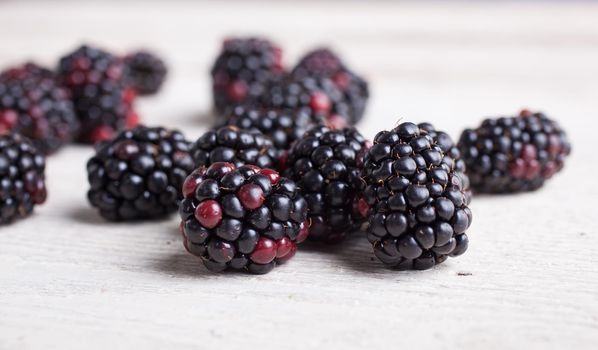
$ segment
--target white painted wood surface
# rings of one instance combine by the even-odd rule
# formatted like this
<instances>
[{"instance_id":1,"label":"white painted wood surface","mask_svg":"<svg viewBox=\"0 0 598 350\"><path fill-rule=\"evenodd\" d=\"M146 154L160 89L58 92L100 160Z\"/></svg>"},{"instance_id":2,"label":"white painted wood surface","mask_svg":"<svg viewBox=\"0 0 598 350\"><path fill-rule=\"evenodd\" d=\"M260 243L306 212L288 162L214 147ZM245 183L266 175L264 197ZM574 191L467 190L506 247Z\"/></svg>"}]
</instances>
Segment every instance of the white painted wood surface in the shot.
<instances>
[{"instance_id":1,"label":"white painted wood surface","mask_svg":"<svg viewBox=\"0 0 598 350\"><path fill-rule=\"evenodd\" d=\"M157 50L170 62L171 76L161 96L140 101L139 109L147 123L178 127L196 138L210 122L209 67L224 35L265 34L282 43L290 64L304 51L320 44L333 44L353 67L370 78L373 95L367 117L359 127L371 138L379 128L390 127L399 119L431 122L457 136L462 127L476 125L483 116L513 113L522 107L543 110L561 121L570 134L574 150L564 170L539 192L511 196L478 196L473 203L474 222L468 233L472 244L467 254L426 272L395 272L384 269L375 261L365 240L356 236L340 247L306 246L290 263L265 276L209 274L196 259L185 253L177 229L177 219L145 224L111 224L103 222L87 204L85 162L92 149L70 146L48 160L49 201L31 218L0 230L0 349L213 348L268 348L501 349L596 349L598 345L598 264L596 132L598 113L598 5L587 2L511 3L329 3L268 3L130 2L36 3L0 2L0 65L4 67L28 58L49 64L84 40L123 52L143 45Z\"/></svg>"}]
</instances>

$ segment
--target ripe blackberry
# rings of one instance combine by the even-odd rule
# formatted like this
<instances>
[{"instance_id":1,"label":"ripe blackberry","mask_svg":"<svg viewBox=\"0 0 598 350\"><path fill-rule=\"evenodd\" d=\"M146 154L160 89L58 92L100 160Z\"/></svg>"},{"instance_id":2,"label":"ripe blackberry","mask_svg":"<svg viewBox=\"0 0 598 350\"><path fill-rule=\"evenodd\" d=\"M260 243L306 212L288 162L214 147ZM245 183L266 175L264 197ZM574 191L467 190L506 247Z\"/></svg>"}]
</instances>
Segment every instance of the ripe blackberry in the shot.
<instances>
[{"instance_id":1,"label":"ripe blackberry","mask_svg":"<svg viewBox=\"0 0 598 350\"><path fill-rule=\"evenodd\" d=\"M225 124L235 126L241 129L250 130L258 130L271 139L274 146L280 150L286 150L290 149L292 143L302 137L308 127L313 124L312 120L307 113L301 111L270 109L272 108L257 108L245 106L238 106L229 113L225 114L226 118Z\"/></svg>"},{"instance_id":2,"label":"ripe blackberry","mask_svg":"<svg viewBox=\"0 0 598 350\"><path fill-rule=\"evenodd\" d=\"M347 123L351 124L354 119L353 113L351 107L347 102L343 94L330 79L309 77L300 79L290 77L275 83L271 84L266 92L261 97L259 103L261 107L293 110L297 113L303 113L308 114L314 123L324 121L338 128L344 127Z\"/></svg>"},{"instance_id":3,"label":"ripe blackberry","mask_svg":"<svg viewBox=\"0 0 598 350\"><path fill-rule=\"evenodd\" d=\"M358 122L362 119L369 96L369 90L367 82L348 68L334 52L326 48L322 48L313 51L304 56L292 71L292 75L299 79L308 77L319 78L329 78L343 94L345 99L350 106L349 123L354 124Z\"/></svg>"},{"instance_id":4,"label":"ripe blackberry","mask_svg":"<svg viewBox=\"0 0 598 350\"><path fill-rule=\"evenodd\" d=\"M0 133L0 224L7 224L18 218L23 218L32 213L34 206L45 202L47 195L45 184L45 157L29 140L17 133Z\"/></svg>"},{"instance_id":5,"label":"ripe blackberry","mask_svg":"<svg viewBox=\"0 0 598 350\"><path fill-rule=\"evenodd\" d=\"M133 108L133 103L135 99L135 91L127 84L128 68L121 59L103 50L87 46L83 46L72 53L64 57L60 61L58 70L62 83L69 88L78 118L81 124L81 132L78 139L82 142L89 143L94 143L112 138L119 132L127 128L135 127L138 123L138 117Z\"/></svg>"},{"instance_id":6,"label":"ripe blackberry","mask_svg":"<svg viewBox=\"0 0 598 350\"><path fill-rule=\"evenodd\" d=\"M61 78L64 85L70 88L91 84L98 84L108 80L120 83L125 85L125 78L127 75L127 67L122 59L104 50L84 45L73 52L61 58L59 62L58 73Z\"/></svg>"},{"instance_id":7,"label":"ripe blackberry","mask_svg":"<svg viewBox=\"0 0 598 350\"><path fill-rule=\"evenodd\" d=\"M232 38L224 41L222 49L211 70L214 102L215 107L218 111L222 112L229 107L254 101L264 93L267 85L283 76L284 70L282 63L282 50L270 41L258 38Z\"/></svg>"},{"instance_id":8,"label":"ripe blackberry","mask_svg":"<svg viewBox=\"0 0 598 350\"><path fill-rule=\"evenodd\" d=\"M120 87L118 83L108 80L98 84L88 84L76 87L72 91L73 99L77 115L81 123L81 131L78 138L80 142L93 144L102 141L108 140L114 137L118 132L135 127L139 122L139 118L134 109L133 104L136 96L134 90L128 88L124 89Z\"/></svg>"},{"instance_id":9,"label":"ripe blackberry","mask_svg":"<svg viewBox=\"0 0 598 350\"><path fill-rule=\"evenodd\" d=\"M565 159L570 152L571 148L564 131L556 122L550 119L542 113L532 113L524 109L517 117L504 117L496 119L486 119L477 129L467 129L462 134L458 145L466 162L472 186L475 191L491 193L505 193L527 191L532 191L541 187L545 181L563 168Z\"/></svg>"},{"instance_id":10,"label":"ripe blackberry","mask_svg":"<svg viewBox=\"0 0 598 350\"><path fill-rule=\"evenodd\" d=\"M208 131L202 135L193 145L191 149L191 154L194 160L196 167L207 167L216 162L229 162L238 167L245 164L255 165L262 168L276 168L278 163L279 153L274 147L271 140L265 136L260 131L254 130L242 130L235 126L225 126Z\"/></svg>"},{"instance_id":11,"label":"ripe blackberry","mask_svg":"<svg viewBox=\"0 0 598 350\"><path fill-rule=\"evenodd\" d=\"M163 60L156 55L146 51L139 51L127 56L126 56L124 61L128 69L128 77L130 85L141 95L151 95L157 93L161 87L167 75L167 68Z\"/></svg>"},{"instance_id":12,"label":"ripe blackberry","mask_svg":"<svg viewBox=\"0 0 598 350\"><path fill-rule=\"evenodd\" d=\"M73 139L78 131L79 126L68 91L57 83L55 75L50 71L31 63L4 71L0 75L0 131L11 130L17 132L30 139L36 147L46 154L52 153Z\"/></svg>"},{"instance_id":13,"label":"ripe blackberry","mask_svg":"<svg viewBox=\"0 0 598 350\"><path fill-rule=\"evenodd\" d=\"M457 256L463 254L468 246L468 239L465 232L470 225L472 218L471 212L468 206L470 198L466 186L468 182L460 168L459 155L450 139L446 134L434 131L430 124L417 125L407 122L399 125L391 131L383 131L377 134L373 145L365 156L362 174L366 187L363 193L365 202L360 201L360 208L365 211L369 206L367 235L368 239L373 245L375 255L386 265L401 269L427 269L446 260L448 256Z\"/></svg>"},{"instance_id":14,"label":"ripe blackberry","mask_svg":"<svg viewBox=\"0 0 598 350\"><path fill-rule=\"evenodd\" d=\"M181 228L186 249L192 254L202 258L204 264L209 270L217 272L227 269L245 270L257 274L267 273L277 264L287 261L294 256L297 244L302 242L308 235L306 217L307 205L293 181L280 176L275 170L264 169L251 165L236 167L232 163L216 162L207 168L202 167L194 171L186 180L183 186L184 198L179 207L179 212L182 219Z\"/></svg>"},{"instance_id":15,"label":"ripe blackberry","mask_svg":"<svg viewBox=\"0 0 598 350\"><path fill-rule=\"evenodd\" d=\"M328 48L319 48L309 52L303 57L300 60L295 67L292 72L293 75L300 78L309 77L330 77L339 71L344 70L344 65L338 55Z\"/></svg>"},{"instance_id":16,"label":"ripe blackberry","mask_svg":"<svg viewBox=\"0 0 598 350\"><path fill-rule=\"evenodd\" d=\"M462 188L466 203L469 204L472 198L472 193L468 174L466 164L458 147L454 142L450 135L442 131L437 131L433 125L429 123L421 123L417 126L436 141L436 143L441 149L444 154L444 159L442 160L448 164L452 163L452 170L459 175L454 178L461 181L460 187Z\"/></svg>"},{"instance_id":17,"label":"ripe blackberry","mask_svg":"<svg viewBox=\"0 0 598 350\"><path fill-rule=\"evenodd\" d=\"M288 155L288 168L285 175L296 182L303 194L308 204L308 216L311 222L310 233L311 239L334 243L338 242L348 233L359 225L363 218L356 209L356 195L363 189L363 182L360 176L360 169L362 165L363 157L368 147L367 142L361 134L353 128L347 128L332 130L324 126L316 126L306 132L302 139L293 145Z\"/></svg>"},{"instance_id":18,"label":"ripe blackberry","mask_svg":"<svg viewBox=\"0 0 598 350\"><path fill-rule=\"evenodd\" d=\"M157 127L138 126L134 129L122 132L112 140L98 144L96 155L88 161L87 168L90 187L88 198L92 206L98 208L102 217L111 221L149 219L175 212L181 199L180 192L184 180L194 168L189 152L190 144L180 132Z\"/></svg>"}]
</instances>

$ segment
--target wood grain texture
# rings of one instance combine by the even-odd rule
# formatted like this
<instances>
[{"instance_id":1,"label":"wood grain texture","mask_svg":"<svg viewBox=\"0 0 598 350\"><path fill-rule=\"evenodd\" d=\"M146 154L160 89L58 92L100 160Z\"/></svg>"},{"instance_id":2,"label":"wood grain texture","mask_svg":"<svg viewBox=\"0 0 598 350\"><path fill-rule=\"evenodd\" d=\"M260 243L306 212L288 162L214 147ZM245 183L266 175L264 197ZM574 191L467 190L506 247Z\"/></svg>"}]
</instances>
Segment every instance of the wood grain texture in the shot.
<instances>
[{"instance_id":1,"label":"wood grain texture","mask_svg":"<svg viewBox=\"0 0 598 350\"><path fill-rule=\"evenodd\" d=\"M211 348L259 348L512 349L594 349L598 343L598 231L596 227L596 131L598 111L598 5L589 3L388 3L244 3L165 2L145 4L95 1L86 3L0 2L0 65L4 67L27 58L53 65L58 56L84 40L122 51L142 46L154 48L168 60L172 74L161 96L140 101L139 109L148 124L163 124L180 128L195 138L211 123L208 70L224 35L264 34L280 42L287 51L289 64L308 48L330 43L371 80L373 97L360 128L367 137L399 120L430 121L456 137L463 127L476 125L483 116L514 113L521 107L539 108L560 120L572 138L574 150L564 170L537 193L508 196L477 196L471 206L475 219L470 231L471 248L465 255L425 272L392 272L381 267L360 235L337 247L305 246L293 261L265 276L209 274L196 259L185 253L177 229L177 219L141 224L111 224L103 222L85 201L85 162L92 153L90 148L70 146L48 160L49 201L33 217L0 230L0 349Z\"/></svg>"}]
</instances>

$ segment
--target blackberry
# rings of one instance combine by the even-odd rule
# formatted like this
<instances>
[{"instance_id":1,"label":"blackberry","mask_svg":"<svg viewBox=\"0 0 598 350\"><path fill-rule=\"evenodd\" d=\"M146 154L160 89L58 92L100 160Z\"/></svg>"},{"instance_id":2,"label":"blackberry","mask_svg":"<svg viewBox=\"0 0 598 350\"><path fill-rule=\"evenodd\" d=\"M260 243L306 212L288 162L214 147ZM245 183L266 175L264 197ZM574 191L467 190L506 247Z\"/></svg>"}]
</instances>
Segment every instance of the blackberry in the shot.
<instances>
[{"instance_id":1,"label":"blackberry","mask_svg":"<svg viewBox=\"0 0 598 350\"><path fill-rule=\"evenodd\" d=\"M308 235L306 217L307 205L294 182L279 175L275 170L264 169L251 165L236 167L232 163L216 162L207 168L202 167L194 171L186 180L183 186L184 198L179 207L179 212L182 219L181 228L186 249L192 254L202 258L204 264L209 270L217 272L227 269L245 270L257 274L267 273L277 264L287 261L294 256L297 244L302 242Z\"/></svg>"},{"instance_id":2,"label":"blackberry","mask_svg":"<svg viewBox=\"0 0 598 350\"><path fill-rule=\"evenodd\" d=\"M255 165L262 168L276 168L278 163L279 153L274 147L271 140L265 136L260 131L254 130L242 130L235 126L224 126L209 131L202 135L193 145L191 149L191 154L194 160L196 167L207 167L216 162L228 162L233 163L236 167L246 164Z\"/></svg>"},{"instance_id":3,"label":"blackberry","mask_svg":"<svg viewBox=\"0 0 598 350\"><path fill-rule=\"evenodd\" d=\"M139 51L125 57L124 61L128 69L128 77L130 85L141 95L151 95L157 93L160 89L167 75L167 68L163 60L156 55L146 51Z\"/></svg>"},{"instance_id":4,"label":"blackberry","mask_svg":"<svg viewBox=\"0 0 598 350\"><path fill-rule=\"evenodd\" d=\"M319 48L309 52L304 56L300 60L295 67L292 72L293 75L301 78L304 77L331 77L336 73L344 69L344 65L338 55L328 48Z\"/></svg>"},{"instance_id":5,"label":"blackberry","mask_svg":"<svg viewBox=\"0 0 598 350\"><path fill-rule=\"evenodd\" d=\"M348 68L335 53L329 49L324 48L313 51L304 56L292 71L292 75L298 79L309 77L330 79L343 94L345 99L350 106L349 123L354 124L360 121L363 117L369 96L369 88L367 82Z\"/></svg>"},{"instance_id":6,"label":"blackberry","mask_svg":"<svg viewBox=\"0 0 598 350\"><path fill-rule=\"evenodd\" d=\"M50 71L31 63L4 71L0 75L0 131L12 130L19 133L28 138L46 155L54 152L74 138L79 128L79 123L74 111L68 91L59 85L54 74Z\"/></svg>"},{"instance_id":7,"label":"blackberry","mask_svg":"<svg viewBox=\"0 0 598 350\"><path fill-rule=\"evenodd\" d=\"M571 148L564 130L555 122L542 113L534 113L524 110L518 116L484 120L478 128L465 130L462 134L458 145L462 153L468 169L472 187L476 192L499 193L509 193L535 190L541 187L545 181L563 168L565 159L570 152Z\"/></svg>"},{"instance_id":8,"label":"blackberry","mask_svg":"<svg viewBox=\"0 0 598 350\"><path fill-rule=\"evenodd\" d=\"M470 203L472 198L472 194L469 177L465 161L458 147L454 142L450 135L442 131L437 131L433 125L429 123L421 123L417 125L421 130L425 131L429 136L433 138L444 154L444 161L448 163L452 162L452 170L458 175L454 178L461 181L460 187L462 188L466 203Z\"/></svg>"},{"instance_id":9,"label":"blackberry","mask_svg":"<svg viewBox=\"0 0 598 350\"><path fill-rule=\"evenodd\" d=\"M0 224L7 224L18 218L26 217L33 212L34 206L45 202L47 195L45 184L45 158L42 152L35 147L28 139L16 133L0 133Z\"/></svg>"},{"instance_id":10,"label":"blackberry","mask_svg":"<svg viewBox=\"0 0 598 350\"><path fill-rule=\"evenodd\" d=\"M157 127L138 126L134 129L122 132L112 140L98 144L96 154L88 161L87 169L90 186L88 198L92 206L98 208L102 217L110 221L149 219L166 215L175 211L181 198L180 193L184 180L194 168L189 152L190 144L180 132Z\"/></svg>"},{"instance_id":11,"label":"blackberry","mask_svg":"<svg viewBox=\"0 0 598 350\"><path fill-rule=\"evenodd\" d=\"M232 38L224 41L222 49L211 70L214 102L215 107L220 113L229 107L254 101L263 94L268 84L281 78L284 74L284 69L282 65L282 50L270 41L258 38Z\"/></svg>"},{"instance_id":12,"label":"blackberry","mask_svg":"<svg viewBox=\"0 0 598 350\"><path fill-rule=\"evenodd\" d=\"M430 124L417 125L406 122L389 131L383 131L377 134L373 145L365 157L362 175L366 185L363 195L364 203L360 201L360 207L368 217L367 236L373 246L375 255L386 265L400 269L427 269L446 260L449 256L453 257L463 254L468 246L468 239L465 231L471 225L472 215L468 206L470 198L468 194L466 174L459 169L462 165L459 159L459 155L450 139L446 134L434 131Z\"/></svg>"},{"instance_id":13,"label":"blackberry","mask_svg":"<svg viewBox=\"0 0 598 350\"><path fill-rule=\"evenodd\" d=\"M280 150L288 150L293 142L301 138L309 126L313 124L312 120L308 114L304 112L291 110L237 106L230 113L226 114L226 125L232 125L242 129L250 129L260 131L272 140L273 146Z\"/></svg>"},{"instance_id":14,"label":"blackberry","mask_svg":"<svg viewBox=\"0 0 598 350\"><path fill-rule=\"evenodd\" d=\"M113 81L124 85L127 74L127 67L122 59L104 50L84 45L76 50L60 59L58 69L58 74L61 78L64 85L70 88L91 84L98 84L105 81Z\"/></svg>"},{"instance_id":15,"label":"blackberry","mask_svg":"<svg viewBox=\"0 0 598 350\"><path fill-rule=\"evenodd\" d=\"M58 68L59 75L63 84L69 88L78 118L81 124L81 131L78 140L87 143L94 143L112 138L119 132L127 128L135 127L138 123L138 117L134 110L133 105L135 98L135 92L127 83L128 68L122 59L100 49L87 46L83 46L61 59Z\"/></svg>"},{"instance_id":16,"label":"blackberry","mask_svg":"<svg viewBox=\"0 0 598 350\"><path fill-rule=\"evenodd\" d=\"M363 188L363 183L360 174L363 158L368 146L363 136L353 128L347 128L332 130L325 126L316 126L306 132L302 139L293 145L288 155L288 168L285 175L296 182L301 190L308 204L308 215L311 222L310 229L310 239L334 243L339 242L347 233L356 228L361 223L363 218L356 209L356 196Z\"/></svg>"},{"instance_id":17,"label":"blackberry","mask_svg":"<svg viewBox=\"0 0 598 350\"><path fill-rule=\"evenodd\" d=\"M329 78L316 78L310 77L299 79L288 77L288 78L272 84L269 86L267 91L261 96L259 106L266 108L286 109L308 114L314 123L324 121L338 128L344 127L348 123L352 123L353 118L352 111L343 94Z\"/></svg>"},{"instance_id":18,"label":"blackberry","mask_svg":"<svg viewBox=\"0 0 598 350\"><path fill-rule=\"evenodd\" d=\"M76 87L72 91L75 108L78 117L81 122L81 131L78 138L80 142L93 144L102 141L108 140L114 137L118 132L135 127L139 122L139 117L134 109L133 104L136 96L134 90L129 88L125 89L121 88L118 83L108 80L98 84L88 84Z\"/></svg>"}]
</instances>

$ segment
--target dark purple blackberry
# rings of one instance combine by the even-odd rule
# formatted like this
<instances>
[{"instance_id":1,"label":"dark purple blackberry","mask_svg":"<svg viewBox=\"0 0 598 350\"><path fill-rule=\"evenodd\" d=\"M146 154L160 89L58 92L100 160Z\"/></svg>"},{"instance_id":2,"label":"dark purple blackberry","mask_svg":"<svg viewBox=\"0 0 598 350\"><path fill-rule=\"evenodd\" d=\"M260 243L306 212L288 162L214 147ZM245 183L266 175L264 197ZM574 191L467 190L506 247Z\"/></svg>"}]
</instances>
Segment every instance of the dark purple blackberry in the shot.
<instances>
[{"instance_id":1,"label":"dark purple blackberry","mask_svg":"<svg viewBox=\"0 0 598 350\"><path fill-rule=\"evenodd\" d=\"M369 209L368 213L367 238L373 245L375 255L386 265L400 269L427 269L446 260L450 256L454 257L463 254L468 246L468 239L464 231L471 225L472 215L468 206L470 198L468 192L466 175L459 169L462 164L450 138L444 133L434 131L430 124L416 125L408 122L401 124L392 130L378 133L372 146L365 157L362 175L366 185L363 195Z\"/></svg>"},{"instance_id":2,"label":"dark purple blackberry","mask_svg":"<svg viewBox=\"0 0 598 350\"><path fill-rule=\"evenodd\" d=\"M293 142L301 138L307 129L313 122L308 114L302 111L284 110L238 106L229 113L225 114L226 118L225 124L235 126L241 129L250 130L257 130L261 132L272 140L274 147L280 150L288 150Z\"/></svg>"},{"instance_id":3,"label":"dark purple blackberry","mask_svg":"<svg viewBox=\"0 0 598 350\"><path fill-rule=\"evenodd\" d=\"M463 190L465 198L465 202L469 204L472 198L472 193L468 174L466 164L458 147L454 142L450 135L445 132L436 130L432 124L428 123L421 123L417 125L422 130L423 130L436 141L436 145L440 147L444 154L444 159L442 160L448 164L452 163L452 170L460 176L454 178L462 181L460 185Z\"/></svg>"},{"instance_id":4,"label":"dark purple blackberry","mask_svg":"<svg viewBox=\"0 0 598 350\"><path fill-rule=\"evenodd\" d=\"M299 80L307 77L318 78L325 78L330 79L343 94L346 101L350 107L350 112L347 116L350 124L354 124L360 121L364 114L369 95L369 89L366 81L346 67L339 57L329 49L324 48L313 51L304 56L292 71L292 75Z\"/></svg>"},{"instance_id":5,"label":"dark purple blackberry","mask_svg":"<svg viewBox=\"0 0 598 350\"><path fill-rule=\"evenodd\" d=\"M133 103L136 95L132 89L123 89L116 83L108 80L98 84L89 84L76 87L72 91L73 99L78 118L81 122L81 131L78 139L80 142L93 144L102 141L108 140L114 137L118 132L135 127L139 122L139 118L133 107Z\"/></svg>"},{"instance_id":6,"label":"dark purple blackberry","mask_svg":"<svg viewBox=\"0 0 598 350\"><path fill-rule=\"evenodd\" d=\"M261 107L267 108L286 109L308 114L314 123L322 122L323 121L337 128L341 128L351 123L353 117L351 108L347 102L343 94L329 78L315 78L309 77L301 79L290 78L271 84L265 94L262 95L259 102Z\"/></svg>"},{"instance_id":7,"label":"dark purple blackberry","mask_svg":"<svg viewBox=\"0 0 598 350\"><path fill-rule=\"evenodd\" d=\"M111 221L150 219L164 216L175 211L181 198L180 192L185 179L194 168L192 159L189 153L190 144L180 132L157 127L138 126L134 129L122 132L112 140L98 144L95 156L90 159L87 165L88 179L91 187L88 193L88 198L92 206L98 208L102 217Z\"/></svg>"},{"instance_id":8,"label":"dark purple blackberry","mask_svg":"<svg viewBox=\"0 0 598 350\"><path fill-rule=\"evenodd\" d=\"M253 102L264 93L268 84L281 78L284 74L284 69L282 65L282 50L268 40L256 38L233 38L224 41L222 49L211 71L213 88L214 105L218 111L222 112L228 107Z\"/></svg>"},{"instance_id":9,"label":"dark purple blackberry","mask_svg":"<svg viewBox=\"0 0 598 350\"><path fill-rule=\"evenodd\" d=\"M271 140L257 130L243 130L235 126L226 126L211 130L202 135L192 146L191 153L196 167L207 167L216 162L228 162L233 163L236 167L246 164L255 165L261 168L275 168L278 164L279 153L273 145Z\"/></svg>"},{"instance_id":10,"label":"dark purple blackberry","mask_svg":"<svg viewBox=\"0 0 598 350\"><path fill-rule=\"evenodd\" d=\"M307 205L294 182L279 175L275 170L264 169L251 165L245 165L237 168L232 163L216 162L207 168L203 167L196 170L188 177L183 186L183 200L180 205L179 212L182 219L181 228L186 249L192 254L202 258L203 263L209 270L217 272L227 269L244 270L257 274L268 273L275 265L286 261L294 256L297 244L305 240L308 234L306 218Z\"/></svg>"},{"instance_id":11,"label":"dark purple blackberry","mask_svg":"<svg viewBox=\"0 0 598 350\"><path fill-rule=\"evenodd\" d=\"M83 45L73 52L61 58L58 67L58 74L61 78L64 85L70 88L91 84L98 84L108 80L116 82L120 84L126 84L127 68L122 58L117 57L106 51L93 47Z\"/></svg>"},{"instance_id":12,"label":"dark purple blackberry","mask_svg":"<svg viewBox=\"0 0 598 350\"><path fill-rule=\"evenodd\" d=\"M18 218L22 218L31 214L35 206L45 202L47 195L45 184L45 157L27 138L15 133L0 133L0 224L7 224Z\"/></svg>"},{"instance_id":13,"label":"dark purple blackberry","mask_svg":"<svg viewBox=\"0 0 598 350\"><path fill-rule=\"evenodd\" d=\"M156 55L147 51L139 51L125 57L124 61L128 69L128 77L130 85L141 95L151 95L157 93L160 89L167 75L167 68L163 60Z\"/></svg>"},{"instance_id":14,"label":"dark purple blackberry","mask_svg":"<svg viewBox=\"0 0 598 350\"><path fill-rule=\"evenodd\" d=\"M79 127L79 123L74 111L68 91L59 85L54 75L51 71L28 62L28 64L4 71L0 75L0 131L11 130L17 132L30 139L36 147L46 154L53 153L63 145L71 141L77 134Z\"/></svg>"},{"instance_id":15,"label":"dark purple blackberry","mask_svg":"<svg viewBox=\"0 0 598 350\"><path fill-rule=\"evenodd\" d=\"M563 168L565 159L570 152L571 148L564 131L558 124L541 113L532 113L524 109L518 117L504 117L496 119L486 119L477 129L467 129L462 134L458 145L466 162L472 187L476 192L499 193L509 193L535 190L541 187L545 181Z\"/></svg>"},{"instance_id":16,"label":"dark purple blackberry","mask_svg":"<svg viewBox=\"0 0 598 350\"><path fill-rule=\"evenodd\" d=\"M293 145L288 155L286 176L295 181L301 190L308 204L308 216L311 222L310 229L310 239L334 243L338 242L348 233L359 225L363 219L356 207L357 194L363 189L363 182L360 175L363 157L368 147L367 142L359 132L353 128L347 128L332 130L324 126L316 126L306 132L302 139Z\"/></svg>"},{"instance_id":17,"label":"dark purple blackberry","mask_svg":"<svg viewBox=\"0 0 598 350\"><path fill-rule=\"evenodd\" d=\"M309 52L304 56L300 60L292 71L292 75L300 78L311 77L331 77L338 72L344 69L344 65L338 55L328 48L319 48Z\"/></svg>"},{"instance_id":18,"label":"dark purple blackberry","mask_svg":"<svg viewBox=\"0 0 598 350\"><path fill-rule=\"evenodd\" d=\"M133 103L136 95L133 89L127 85L128 69L122 59L100 49L87 46L83 46L60 60L58 71L59 76L63 84L69 88L76 112L81 124L81 132L78 139L82 142L89 143L94 143L112 138L120 131L137 125L139 119L133 108Z\"/></svg>"}]
</instances>

